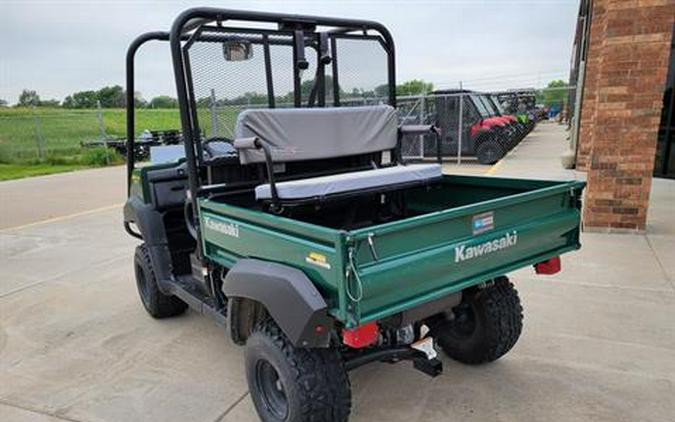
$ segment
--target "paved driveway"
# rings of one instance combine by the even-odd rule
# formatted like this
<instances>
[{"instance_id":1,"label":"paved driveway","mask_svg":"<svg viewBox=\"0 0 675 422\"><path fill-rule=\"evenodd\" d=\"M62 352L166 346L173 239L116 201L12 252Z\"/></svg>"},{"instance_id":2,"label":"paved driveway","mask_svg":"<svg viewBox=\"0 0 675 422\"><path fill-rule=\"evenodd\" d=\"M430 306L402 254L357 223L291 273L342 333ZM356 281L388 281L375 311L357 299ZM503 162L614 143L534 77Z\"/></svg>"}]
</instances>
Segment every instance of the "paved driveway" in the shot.
<instances>
[{"instance_id":1,"label":"paved driveway","mask_svg":"<svg viewBox=\"0 0 675 422\"><path fill-rule=\"evenodd\" d=\"M230 342L217 324L192 312L175 319L156 321L146 315L137 297L130 264L135 241L123 233L118 205L124 194L123 169L111 168L0 184L4 229L0 233L0 421L256 421L243 376L242 350ZM564 256L562 273L553 277L538 277L528 269L512 274L525 306L525 328L519 344L504 359L483 367L467 367L444 358L445 373L433 380L412 369L411 364L372 364L351 373L354 403L352 421L495 421L672 421L675 410L675 259L675 222L671 212L675 197L675 183L660 180L655 187L649 235L615 235L584 233L582 251ZM543 125L492 173L529 175L527 162L536 153L554 169L555 156L564 145L564 135L556 125ZM555 177L544 169L536 170L543 177ZM67 200L54 189L68 192ZM21 182L31 190L21 190Z\"/></svg>"}]
</instances>

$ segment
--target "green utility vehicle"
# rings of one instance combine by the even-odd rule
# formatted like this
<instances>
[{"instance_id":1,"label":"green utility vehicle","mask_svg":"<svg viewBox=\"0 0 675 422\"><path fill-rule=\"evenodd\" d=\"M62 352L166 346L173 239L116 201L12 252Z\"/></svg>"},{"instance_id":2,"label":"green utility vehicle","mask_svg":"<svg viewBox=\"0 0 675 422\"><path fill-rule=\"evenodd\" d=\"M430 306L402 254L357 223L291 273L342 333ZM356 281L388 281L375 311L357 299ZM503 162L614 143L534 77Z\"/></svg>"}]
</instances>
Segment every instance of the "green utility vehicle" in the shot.
<instances>
[{"instance_id":1,"label":"green utility vehicle","mask_svg":"<svg viewBox=\"0 0 675 422\"><path fill-rule=\"evenodd\" d=\"M401 137L439 133L434 126L397 126L395 60L393 37L383 25L370 21L199 8L181 13L169 31L144 34L133 42L127 55L128 151L134 151L134 62L137 50L148 41L168 41L172 55L182 126L183 149L163 145L151 148L152 163L135 164L133 154L128 155L128 199L123 210L126 231L143 241L135 250L134 269L143 307L155 318L175 317L190 307L221 322L234 343L245 346L245 370L253 402L262 421L347 421L351 404L348 371L370 362L412 361L415 368L434 377L442 371L435 347L459 362L478 364L496 360L513 348L522 330L522 309L516 290L504 274L531 265L540 274L560 271L560 255L579 248L580 211L583 183L444 175L439 164L407 164L400 156ZM343 107L373 93L385 94L386 104Z\"/></svg>"}]
</instances>

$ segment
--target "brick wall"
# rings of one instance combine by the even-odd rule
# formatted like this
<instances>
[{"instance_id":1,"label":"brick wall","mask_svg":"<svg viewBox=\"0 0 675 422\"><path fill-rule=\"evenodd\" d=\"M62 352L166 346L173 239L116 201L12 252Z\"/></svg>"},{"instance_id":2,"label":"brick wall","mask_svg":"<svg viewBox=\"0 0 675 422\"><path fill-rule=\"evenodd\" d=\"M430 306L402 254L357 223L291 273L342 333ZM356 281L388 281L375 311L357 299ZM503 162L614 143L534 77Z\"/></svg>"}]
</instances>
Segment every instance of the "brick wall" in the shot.
<instances>
[{"instance_id":1,"label":"brick wall","mask_svg":"<svg viewBox=\"0 0 675 422\"><path fill-rule=\"evenodd\" d=\"M578 168L588 171L588 186L585 199L584 222L586 227L600 229L644 230L647 211L664 88L668 70L673 23L675 19L675 0L594 0L587 75L581 123L578 157Z\"/></svg>"},{"instance_id":2,"label":"brick wall","mask_svg":"<svg viewBox=\"0 0 675 422\"><path fill-rule=\"evenodd\" d=\"M591 27L588 35L589 39L588 51L586 64L584 88L582 95L582 105L576 165L577 170L587 171L590 153L595 127L597 96L597 87L599 72L601 68L602 58L602 52L606 35L605 0L594 0Z\"/></svg>"}]
</instances>

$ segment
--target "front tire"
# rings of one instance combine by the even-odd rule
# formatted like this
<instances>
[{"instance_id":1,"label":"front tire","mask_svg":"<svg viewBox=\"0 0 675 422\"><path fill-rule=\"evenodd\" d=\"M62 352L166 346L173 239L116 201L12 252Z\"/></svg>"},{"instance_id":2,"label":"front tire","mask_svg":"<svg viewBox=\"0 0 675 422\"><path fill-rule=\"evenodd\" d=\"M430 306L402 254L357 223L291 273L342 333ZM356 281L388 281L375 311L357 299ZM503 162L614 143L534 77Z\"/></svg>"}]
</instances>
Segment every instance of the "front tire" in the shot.
<instances>
[{"instance_id":1,"label":"front tire","mask_svg":"<svg viewBox=\"0 0 675 422\"><path fill-rule=\"evenodd\" d=\"M452 310L454 318L444 321L435 331L438 344L449 357L463 363L470 364L481 364L494 361L507 353L516 343L522 331L522 323L523 317L522 308L517 291L507 277L499 277L491 281L485 288L471 288L464 292L461 303Z\"/></svg>"},{"instance_id":2,"label":"front tire","mask_svg":"<svg viewBox=\"0 0 675 422\"><path fill-rule=\"evenodd\" d=\"M144 243L136 247L134 259L134 267L137 286L140 298L147 312L153 317L158 319L171 317L179 315L185 312L187 304L178 298L174 296L165 295L159 290L148 247Z\"/></svg>"},{"instance_id":3,"label":"front tire","mask_svg":"<svg viewBox=\"0 0 675 422\"><path fill-rule=\"evenodd\" d=\"M505 154L505 150L503 146L499 144L496 140L492 139L488 139L478 144L476 148L476 157L481 164L493 164L500 160Z\"/></svg>"},{"instance_id":4,"label":"front tire","mask_svg":"<svg viewBox=\"0 0 675 422\"><path fill-rule=\"evenodd\" d=\"M260 419L265 422L273 422L284 421L288 422L313 421L343 422L348 420L351 407L351 392L347 373L338 351L334 349L315 349L297 348L293 346L276 324L269 319L258 324L246 343L245 359L246 375L251 397Z\"/></svg>"}]
</instances>

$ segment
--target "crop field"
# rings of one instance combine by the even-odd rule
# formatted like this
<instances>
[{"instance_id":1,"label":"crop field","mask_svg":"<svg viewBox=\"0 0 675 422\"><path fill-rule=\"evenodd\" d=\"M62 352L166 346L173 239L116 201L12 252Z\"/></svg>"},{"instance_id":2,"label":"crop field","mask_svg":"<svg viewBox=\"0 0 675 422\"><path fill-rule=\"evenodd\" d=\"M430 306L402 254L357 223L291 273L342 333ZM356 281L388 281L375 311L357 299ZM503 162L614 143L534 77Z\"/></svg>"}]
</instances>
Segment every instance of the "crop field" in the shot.
<instances>
[{"instance_id":1,"label":"crop field","mask_svg":"<svg viewBox=\"0 0 675 422\"><path fill-rule=\"evenodd\" d=\"M57 164L72 164L83 152L79 145L83 141L103 138L97 110L80 110L53 108L0 108L0 164L30 164L39 161L42 149L42 162ZM136 125L139 133L143 130L178 129L180 125L178 109L137 109ZM108 137L124 137L126 120L124 109L104 109L102 113L103 117L103 129Z\"/></svg>"}]
</instances>

